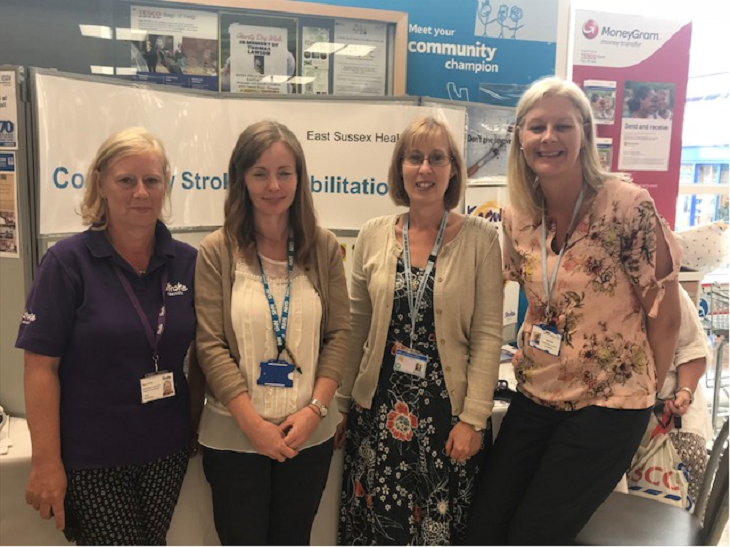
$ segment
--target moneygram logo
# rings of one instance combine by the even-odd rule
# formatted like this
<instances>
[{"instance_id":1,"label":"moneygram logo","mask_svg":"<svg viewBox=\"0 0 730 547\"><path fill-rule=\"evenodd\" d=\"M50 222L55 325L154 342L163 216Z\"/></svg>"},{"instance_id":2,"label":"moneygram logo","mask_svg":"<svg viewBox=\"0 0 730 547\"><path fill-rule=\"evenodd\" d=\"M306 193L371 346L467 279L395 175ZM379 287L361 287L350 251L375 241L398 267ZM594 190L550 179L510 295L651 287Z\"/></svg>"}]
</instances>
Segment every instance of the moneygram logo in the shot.
<instances>
[{"instance_id":1,"label":"moneygram logo","mask_svg":"<svg viewBox=\"0 0 730 547\"><path fill-rule=\"evenodd\" d=\"M596 38L599 32L599 26L594 20L590 19L583 24L582 31L583 35L588 39L592 39Z\"/></svg>"}]
</instances>

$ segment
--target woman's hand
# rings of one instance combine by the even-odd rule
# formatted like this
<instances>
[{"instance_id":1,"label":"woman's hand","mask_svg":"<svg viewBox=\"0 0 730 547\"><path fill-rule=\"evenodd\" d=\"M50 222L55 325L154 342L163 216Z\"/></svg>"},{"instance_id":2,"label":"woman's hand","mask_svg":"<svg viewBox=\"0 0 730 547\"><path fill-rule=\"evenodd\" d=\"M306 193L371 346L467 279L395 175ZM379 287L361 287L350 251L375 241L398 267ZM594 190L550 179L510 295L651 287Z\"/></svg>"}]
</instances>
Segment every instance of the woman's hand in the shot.
<instances>
[{"instance_id":1,"label":"woman's hand","mask_svg":"<svg viewBox=\"0 0 730 547\"><path fill-rule=\"evenodd\" d=\"M334 447L336 450L344 448L346 439L347 424L348 414L342 412L342 420L337 426L334 438Z\"/></svg>"},{"instance_id":2,"label":"woman's hand","mask_svg":"<svg viewBox=\"0 0 730 547\"><path fill-rule=\"evenodd\" d=\"M67 478L63 464L60 460L49 463L33 463L26 488L26 502L40 512L41 518L47 520L54 516L57 530L65 529L65 518L64 501L67 485Z\"/></svg>"},{"instance_id":3,"label":"woman's hand","mask_svg":"<svg viewBox=\"0 0 730 547\"><path fill-rule=\"evenodd\" d=\"M307 406L292 414L282 423L278 427L284 436L284 441L288 447L297 450L309 439L318 426L321 420L319 415L310 404Z\"/></svg>"},{"instance_id":4,"label":"woman's hand","mask_svg":"<svg viewBox=\"0 0 730 547\"><path fill-rule=\"evenodd\" d=\"M262 455L267 456L280 462L284 462L287 459L294 458L298 453L296 450L288 446L284 441L284 434L280 427L261 418L253 427L253 430L249 437L252 441L257 452Z\"/></svg>"},{"instance_id":5,"label":"woman's hand","mask_svg":"<svg viewBox=\"0 0 730 547\"><path fill-rule=\"evenodd\" d=\"M683 416L688 410L691 403L691 399L690 394L685 391L678 391L673 400L667 400L665 403L665 410L668 409L673 414Z\"/></svg>"},{"instance_id":6,"label":"woman's hand","mask_svg":"<svg viewBox=\"0 0 730 547\"><path fill-rule=\"evenodd\" d=\"M469 424L459 421L452 429L446 443L446 455L458 462L464 462L477 453L481 445L482 439L482 432L475 431L474 427Z\"/></svg>"}]
</instances>

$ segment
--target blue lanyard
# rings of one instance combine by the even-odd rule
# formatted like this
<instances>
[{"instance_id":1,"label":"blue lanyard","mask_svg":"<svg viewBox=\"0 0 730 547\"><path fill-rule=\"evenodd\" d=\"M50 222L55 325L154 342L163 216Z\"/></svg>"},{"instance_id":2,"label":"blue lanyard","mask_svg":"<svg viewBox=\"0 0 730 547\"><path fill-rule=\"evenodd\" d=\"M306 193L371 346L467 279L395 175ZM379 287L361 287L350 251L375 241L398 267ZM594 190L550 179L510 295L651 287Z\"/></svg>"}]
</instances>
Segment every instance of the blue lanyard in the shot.
<instances>
[{"instance_id":1,"label":"blue lanyard","mask_svg":"<svg viewBox=\"0 0 730 547\"><path fill-rule=\"evenodd\" d=\"M166 320L166 309L165 305L166 289L168 282L168 271L166 267L163 273L161 282L162 296L162 305L157 318L157 326L156 331L153 331L152 326L142 308L139 300L121 269L117 264L113 264L114 270L122 285L142 324L149 344L152 351L155 372L159 372L158 365L159 358L158 351L158 346L164 332Z\"/></svg>"},{"instance_id":2,"label":"blue lanyard","mask_svg":"<svg viewBox=\"0 0 730 547\"><path fill-rule=\"evenodd\" d=\"M286 335L290 303L290 298L291 278L294 266L294 238L290 236L288 242L288 257L287 286L282 309L281 322L279 319L277 309L263 266L260 255L257 252L257 257L259 264L265 293L268 300L272 323L278 351L277 360L285 348L286 342Z\"/></svg>"},{"instance_id":3,"label":"blue lanyard","mask_svg":"<svg viewBox=\"0 0 730 547\"><path fill-rule=\"evenodd\" d=\"M559 267L563 254L567 247L569 238L573 229L576 218L580 208L583 202L585 185L583 185L575 205L571 219L565 238L563 245L558 255L557 261L553 269L550 279L548 281L547 270L547 242L546 223L545 208L543 205L542 222L542 273L544 289L546 297L546 317L550 316L550 296L556 282Z\"/></svg>"},{"instance_id":4,"label":"blue lanyard","mask_svg":"<svg viewBox=\"0 0 730 547\"><path fill-rule=\"evenodd\" d=\"M416 338L416 319L427 284L427 280L435 264L437 254L443 239L449 214L448 210L444 212L439 230L427 263L424 274L421 279L416 294L413 293L411 282L411 266L409 240L408 236L409 224L409 215L405 216L403 231L404 261L405 270L406 288L409 305L409 312L411 323L411 331L410 336L412 343Z\"/></svg>"}]
</instances>

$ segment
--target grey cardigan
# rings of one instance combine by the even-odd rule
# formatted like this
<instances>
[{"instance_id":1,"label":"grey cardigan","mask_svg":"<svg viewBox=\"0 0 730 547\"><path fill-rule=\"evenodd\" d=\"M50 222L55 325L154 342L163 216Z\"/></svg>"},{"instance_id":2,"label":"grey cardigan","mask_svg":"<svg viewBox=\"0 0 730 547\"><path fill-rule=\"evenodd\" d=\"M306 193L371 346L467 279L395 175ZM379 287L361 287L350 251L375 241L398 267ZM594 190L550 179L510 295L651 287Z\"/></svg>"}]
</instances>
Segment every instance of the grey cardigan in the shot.
<instances>
[{"instance_id":1,"label":"grey cardigan","mask_svg":"<svg viewBox=\"0 0 730 547\"><path fill-rule=\"evenodd\" d=\"M463 225L455 238L440 249L436 265L434 292L435 329L437 337L437 346L454 415L464 422L484 428L493 408L493 393L498 376L500 348L502 343L503 287L500 247L496 230L483 219L466 215ZM352 348L349 357L348 374L337 396L341 411L348 412L351 398L359 405L369 409L378 381L393 305L396 265L403 248L396 239L395 226L398 215L372 219L361 230L355 247L351 288Z\"/></svg>"},{"instance_id":2,"label":"grey cardigan","mask_svg":"<svg viewBox=\"0 0 730 547\"><path fill-rule=\"evenodd\" d=\"M206 377L207 384L215 399L224 406L232 399L248 390L247 382L239 370L240 353L231 319L231 295L237 261L227 243L222 228L208 235L200 245L196 267L196 280L195 303L197 319L196 341L199 363ZM304 269L322 301L322 311L320 351L316 377L324 376L341 383L345 374L350 343L350 321L345 273L336 238L330 231L318 228L314 257L309 266Z\"/></svg>"}]
</instances>

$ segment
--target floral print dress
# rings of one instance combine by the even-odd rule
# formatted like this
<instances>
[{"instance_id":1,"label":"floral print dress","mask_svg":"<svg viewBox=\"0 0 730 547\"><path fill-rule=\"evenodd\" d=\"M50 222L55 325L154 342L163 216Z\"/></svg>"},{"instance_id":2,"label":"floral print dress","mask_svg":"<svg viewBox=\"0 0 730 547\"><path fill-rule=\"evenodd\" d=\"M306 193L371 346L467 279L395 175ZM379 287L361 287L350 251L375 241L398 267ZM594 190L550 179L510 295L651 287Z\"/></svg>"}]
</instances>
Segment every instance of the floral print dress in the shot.
<instances>
[{"instance_id":1,"label":"floral print dress","mask_svg":"<svg viewBox=\"0 0 730 547\"><path fill-rule=\"evenodd\" d=\"M452 416L451 405L437 349L434 323L433 294L434 269L428 279L416 322L417 338L413 348L429 358L425 378L393 370L396 350L408 344L411 328L403 262L399 257L397 266L393 310L377 388L369 410L355 404L349 413L339 531L339 545L448 545L458 542L464 530L483 449L465 463L453 463L444 452L448 436L459 417ZM412 268L411 287L418 287L426 270ZM491 429L486 429L487 442L491 445Z\"/></svg>"}]
</instances>

